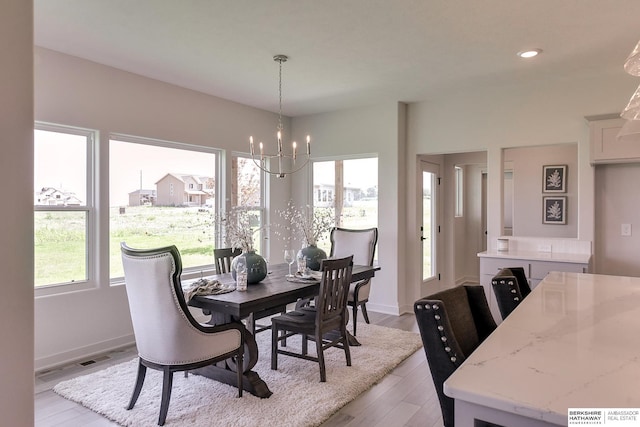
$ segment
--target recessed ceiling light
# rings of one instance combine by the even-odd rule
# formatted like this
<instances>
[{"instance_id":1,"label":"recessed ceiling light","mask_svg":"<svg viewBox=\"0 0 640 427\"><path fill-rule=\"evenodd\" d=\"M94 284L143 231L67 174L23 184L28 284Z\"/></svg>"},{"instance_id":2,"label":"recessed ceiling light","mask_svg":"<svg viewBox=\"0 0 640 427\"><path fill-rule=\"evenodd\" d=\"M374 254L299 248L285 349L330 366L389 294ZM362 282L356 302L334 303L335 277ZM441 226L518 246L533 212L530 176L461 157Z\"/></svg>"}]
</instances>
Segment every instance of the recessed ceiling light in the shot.
<instances>
[{"instance_id":1,"label":"recessed ceiling light","mask_svg":"<svg viewBox=\"0 0 640 427\"><path fill-rule=\"evenodd\" d=\"M526 50L518 52L517 55L522 58L531 58L536 56L543 52L542 51L541 49L529 49L531 50Z\"/></svg>"}]
</instances>

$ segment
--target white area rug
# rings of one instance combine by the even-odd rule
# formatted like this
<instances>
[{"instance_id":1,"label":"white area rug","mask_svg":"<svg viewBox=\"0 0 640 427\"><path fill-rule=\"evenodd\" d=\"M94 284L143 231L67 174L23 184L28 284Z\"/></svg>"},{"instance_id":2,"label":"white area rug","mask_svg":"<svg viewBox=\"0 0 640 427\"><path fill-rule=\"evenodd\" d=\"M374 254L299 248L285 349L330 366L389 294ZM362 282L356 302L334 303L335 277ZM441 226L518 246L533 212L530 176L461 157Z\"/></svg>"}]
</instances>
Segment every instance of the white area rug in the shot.
<instances>
[{"instance_id":1,"label":"white area rug","mask_svg":"<svg viewBox=\"0 0 640 427\"><path fill-rule=\"evenodd\" d=\"M260 399L245 391L242 398L237 398L237 388L195 375L184 378L182 373L174 374L173 389L166 422L166 426L256 426L260 425L281 426L318 426L345 405L376 383L402 361L423 346L419 334L362 323L358 327L358 339L363 346L351 348L352 366L347 368L343 351L335 348L325 351L327 383L319 383L319 368L317 363L279 355L277 372L270 369L270 332L258 333L259 360L254 369L268 385L273 394L270 398ZM53 390L64 397L79 403L124 426L157 426L160 403L162 377L159 371L148 369L142 392L134 408L128 412L125 408L131 396L136 377L137 359L87 375L59 383ZM299 349L300 341L298 337L288 340L289 347Z\"/></svg>"}]
</instances>

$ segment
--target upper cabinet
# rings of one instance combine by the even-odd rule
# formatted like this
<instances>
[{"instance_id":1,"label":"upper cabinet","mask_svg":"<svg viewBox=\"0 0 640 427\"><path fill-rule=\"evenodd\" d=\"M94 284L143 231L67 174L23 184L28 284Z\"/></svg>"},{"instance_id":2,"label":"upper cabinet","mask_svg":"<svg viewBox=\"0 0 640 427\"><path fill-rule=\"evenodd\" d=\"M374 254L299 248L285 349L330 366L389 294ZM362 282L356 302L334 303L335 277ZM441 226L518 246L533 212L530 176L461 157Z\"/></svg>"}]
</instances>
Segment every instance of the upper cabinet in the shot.
<instances>
[{"instance_id":1,"label":"upper cabinet","mask_svg":"<svg viewBox=\"0 0 640 427\"><path fill-rule=\"evenodd\" d=\"M625 122L621 117L600 119L586 117L589 121L590 133L591 156L590 157L591 164L640 162L640 141L620 141L615 138Z\"/></svg>"}]
</instances>

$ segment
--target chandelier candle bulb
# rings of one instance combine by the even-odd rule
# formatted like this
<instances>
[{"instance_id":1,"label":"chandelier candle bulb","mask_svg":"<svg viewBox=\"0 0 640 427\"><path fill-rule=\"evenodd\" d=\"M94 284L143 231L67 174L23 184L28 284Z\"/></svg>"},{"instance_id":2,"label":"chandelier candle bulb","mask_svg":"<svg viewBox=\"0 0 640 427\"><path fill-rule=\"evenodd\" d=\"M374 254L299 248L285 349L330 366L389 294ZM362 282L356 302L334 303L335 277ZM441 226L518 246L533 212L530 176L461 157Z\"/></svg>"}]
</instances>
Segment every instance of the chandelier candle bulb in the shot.
<instances>
[{"instance_id":1,"label":"chandelier candle bulb","mask_svg":"<svg viewBox=\"0 0 640 427\"><path fill-rule=\"evenodd\" d=\"M250 136L250 152L253 157L254 154L254 144L252 136Z\"/></svg>"},{"instance_id":2,"label":"chandelier candle bulb","mask_svg":"<svg viewBox=\"0 0 640 427\"><path fill-rule=\"evenodd\" d=\"M261 161L264 161L264 151L263 144L261 141L259 144L260 151Z\"/></svg>"},{"instance_id":3,"label":"chandelier candle bulb","mask_svg":"<svg viewBox=\"0 0 640 427\"><path fill-rule=\"evenodd\" d=\"M311 155L310 154L310 137L311 136L307 135L306 140L307 152L307 156Z\"/></svg>"},{"instance_id":4,"label":"chandelier candle bulb","mask_svg":"<svg viewBox=\"0 0 640 427\"><path fill-rule=\"evenodd\" d=\"M294 141L292 145L293 145L293 160L297 159L296 158L296 155L297 143Z\"/></svg>"}]
</instances>

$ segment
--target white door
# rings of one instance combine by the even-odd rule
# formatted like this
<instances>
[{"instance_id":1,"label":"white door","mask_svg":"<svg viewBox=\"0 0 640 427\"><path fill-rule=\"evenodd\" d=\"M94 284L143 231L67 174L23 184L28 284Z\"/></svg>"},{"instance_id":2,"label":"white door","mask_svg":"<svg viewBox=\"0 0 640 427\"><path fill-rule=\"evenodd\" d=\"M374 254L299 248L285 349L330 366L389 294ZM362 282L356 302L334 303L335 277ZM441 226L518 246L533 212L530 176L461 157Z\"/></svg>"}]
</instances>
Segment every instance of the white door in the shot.
<instances>
[{"instance_id":1,"label":"white door","mask_svg":"<svg viewBox=\"0 0 640 427\"><path fill-rule=\"evenodd\" d=\"M434 285L438 279L437 266L437 233L439 228L437 214L438 187L439 185L439 165L423 161L421 162L422 178L422 201L421 205L422 209L421 233L422 251L422 279L423 289L430 284Z\"/></svg>"}]
</instances>

